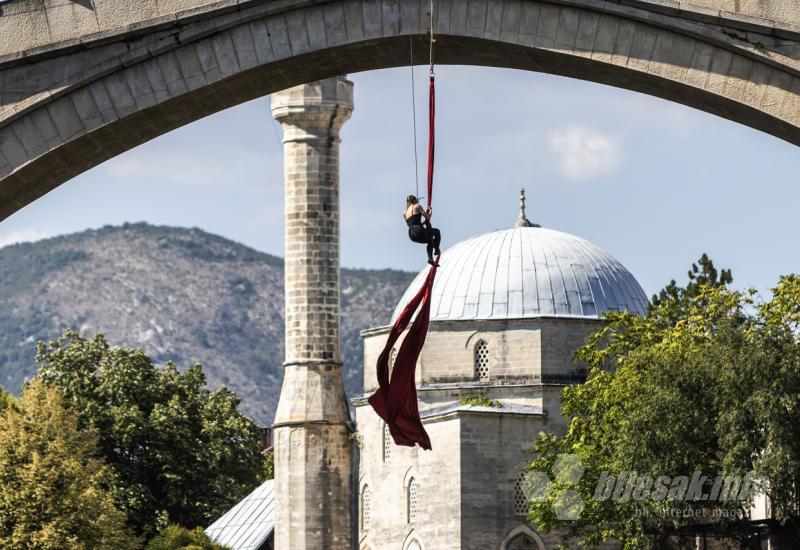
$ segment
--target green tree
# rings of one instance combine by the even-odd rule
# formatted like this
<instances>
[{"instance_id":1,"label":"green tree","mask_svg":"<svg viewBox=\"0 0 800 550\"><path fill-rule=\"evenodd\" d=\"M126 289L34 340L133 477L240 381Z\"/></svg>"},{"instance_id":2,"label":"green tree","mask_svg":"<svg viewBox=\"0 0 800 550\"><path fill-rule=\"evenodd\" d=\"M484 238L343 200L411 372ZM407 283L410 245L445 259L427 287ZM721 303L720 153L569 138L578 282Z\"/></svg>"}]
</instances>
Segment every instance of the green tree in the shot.
<instances>
[{"instance_id":1,"label":"green tree","mask_svg":"<svg viewBox=\"0 0 800 550\"><path fill-rule=\"evenodd\" d=\"M703 287L723 287L729 285L733 282L733 277L730 269L717 270L712 261L705 252L697 262L693 264L687 273L688 281L685 287L679 286L673 278L668 285L652 296L650 308L667 305L671 307L662 307L658 312L668 320L677 321L690 305L691 300L698 296Z\"/></svg>"},{"instance_id":2,"label":"green tree","mask_svg":"<svg viewBox=\"0 0 800 550\"><path fill-rule=\"evenodd\" d=\"M0 414L6 409L12 407L17 407L17 402L15 398L3 388L0 385Z\"/></svg>"},{"instance_id":3,"label":"green tree","mask_svg":"<svg viewBox=\"0 0 800 550\"><path fill-rule=\"evenodd\" d=\"M172 524L167 526L152 539L147 543L146 550L225 550L226 547L216 544L205 534L202 528L198 527L192 530L187 529L181 526Z\"/></svg>"},{"instance_id":4,"label":"green tree","mask_svg":"<svg viewBox=\"0 0 800 550\"><path fill-rule=\"evenodd\" d=\"M218 517L256 486L264 469L264 460L258 449L259 428L238 411L239 398L226 389L209 392L201 367L197 365L181 372L172 364L160 369L141 350L110 347L102 334L87 340L69 330L56 341L38 344L37 355L40 378L61 388L70 407L77 412L82 425L95 429L99 435L100 451L115 472L117 501L138 533L152 535L170 522L192 527L205 525Z\"/></svg>"},{"instance_id":5,"label":"green tree","mask_svg":"<svg viewBox=\"0 0 800 550\"><path fill-rule=\"evenodd\" d=\"M797 487L800 480L800 347L800 278L793 275L782 277L770 301L755 303L752 292L742 294L710 281L699 285L690 296L672 296L656 302L644 318L626 313L611 313L606 326L592 336L576 356L590 367L586 382L563 390L562 413L571 420L566 436L541 435L534 445L535 458L530 470L548 472L556 482L531 503L530 518L544 531L563 525L590 547L607 540L621 540L626 549L663 545L687 526L699 524L750 545L753 535L743 517L750 501L693 499L679 491L672 500L643 490L637 498L607 498L596 492L603 480L632 471L652 482L660 476L691 476L696 471L706 478L701 492L710 496L717 474L743 477L750 473L770 499L775 519L790 533L797 533L799 522ZM562 454L577 455L586 469L578 481L571 478L559 479L556 463ZM577 521L564 522L557 512L571 490L578 493L584 506ZM704 518L681 517L686 507L702 510Z\"/></svg>"},{"instance_id":6,"label":"green tree","mask_svg":"<svg viewBox=\"0 0 800 550\"><path fill-rule=\"evenodd\" d=\"M274 452L269 450L264 456L264 469L262 475L261 480L267 480L274 479Z\"/></svg>"},{"instance_id":7,"label":"green tree","mask_svg":"<svg viewBox=\"0 0 800 550\"><path fill-rule=\"evenodd\" d=\"M10 549L60 550L66 548L82 550L137 548L139 543L126 531L124 514L116 508L110 488L113 481L113 471L97 455L97 439L94 430L79 430L77 417L65 405L60 390L35 379L24 388L19 405L0 411L0 548Z\"/></svg>"}]
</instances>

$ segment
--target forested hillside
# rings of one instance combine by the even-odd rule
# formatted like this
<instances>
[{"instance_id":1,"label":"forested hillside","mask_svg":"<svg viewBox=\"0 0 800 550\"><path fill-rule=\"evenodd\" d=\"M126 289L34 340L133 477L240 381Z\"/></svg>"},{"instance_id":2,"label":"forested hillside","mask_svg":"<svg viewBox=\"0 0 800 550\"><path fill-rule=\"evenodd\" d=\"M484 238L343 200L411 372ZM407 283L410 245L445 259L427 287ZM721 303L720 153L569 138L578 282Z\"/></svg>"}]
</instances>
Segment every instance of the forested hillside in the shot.
<instances>
[{"instance_id":1,"label":"forested hillside","mask_svg":"<svg viewBox=\"0 0 800 550\"><path fill-rule=\"evenodd\" d=\"M84 333L105 332L110 343L142 348L161 364L171 360L182 367L202 362L211 386L227 385L244 399L243 410L263 425L272 421L279 393L283 355L283 260L200 230L156 226L140 223L99 229L0 249L0 384L15 393L34 371L35 341L57 336L66 328L75 328ZM392 270L342 270L342 336L343 374L349 395L360 393L363 371L360 329L387 324L394 307L414 274Z\"/></svg>"}]
</instances>

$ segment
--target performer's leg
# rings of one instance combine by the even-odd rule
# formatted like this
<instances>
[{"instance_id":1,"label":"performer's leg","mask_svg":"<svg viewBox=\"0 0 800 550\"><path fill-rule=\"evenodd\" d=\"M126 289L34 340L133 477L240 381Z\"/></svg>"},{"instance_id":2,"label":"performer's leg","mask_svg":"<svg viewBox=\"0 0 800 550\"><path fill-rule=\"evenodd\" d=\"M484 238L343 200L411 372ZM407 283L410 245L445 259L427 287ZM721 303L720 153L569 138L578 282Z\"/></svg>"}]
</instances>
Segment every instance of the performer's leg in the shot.
<instances>
[{"instance_id":1,"label":"performer's leg","mask_svg":"<svg viewBox=\"0 0 800 550\"><path fill-rule=\"evenodd\" d=\"M440 255L441 232L438 228L431 228L431 242L435 250L435 254Z\"/></svg>"}]
</instances>

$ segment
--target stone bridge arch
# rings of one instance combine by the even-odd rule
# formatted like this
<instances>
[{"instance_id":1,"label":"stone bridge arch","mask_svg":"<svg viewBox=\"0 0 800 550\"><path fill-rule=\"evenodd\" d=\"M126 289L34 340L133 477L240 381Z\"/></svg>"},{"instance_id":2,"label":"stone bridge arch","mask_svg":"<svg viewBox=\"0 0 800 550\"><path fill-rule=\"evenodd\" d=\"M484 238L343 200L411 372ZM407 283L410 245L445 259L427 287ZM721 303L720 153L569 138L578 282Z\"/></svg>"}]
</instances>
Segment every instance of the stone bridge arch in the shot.
<instances>
[{"instance_id":1,"label":"stone bridge arch","mask_svg":"<svg viewBox=\"0 0 800 550\"><path fill-rule=\"evenodd\" d=\"M342 74L409 64L408 33L414 34L415 51L426 55L428 0L242 0L221 2L38 46L32 50L13 52L6 43L0 57L0 221L67 180L116 155L178 127L233 105L305 82ZM545 72L612 85L668 99L736 121L800 145L800 26L701 7L681 9L665 7L666 2L593 0L437 0L435 19L437 63L494 66ZM777 8L791 0L764 0ZM93 0L107 4L124 0Z\"/></svg>"}]
</instances>

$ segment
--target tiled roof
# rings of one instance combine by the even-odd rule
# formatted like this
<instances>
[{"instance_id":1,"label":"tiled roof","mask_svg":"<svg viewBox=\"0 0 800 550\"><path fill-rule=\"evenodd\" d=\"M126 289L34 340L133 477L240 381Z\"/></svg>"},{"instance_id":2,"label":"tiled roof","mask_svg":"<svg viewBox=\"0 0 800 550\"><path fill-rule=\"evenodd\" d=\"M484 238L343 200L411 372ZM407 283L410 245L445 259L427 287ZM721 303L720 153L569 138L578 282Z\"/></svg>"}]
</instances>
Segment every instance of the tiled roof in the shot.
<instances>
[{"instance_id":1,"label":"tiled roof","mask_svg":"<svg viewBox=\"0 0 800 550\"><path fill-rule=\"evenodd\" d=\"M613 257L585 239L555 230L536 227L517 227L485 234L460 242L443 252L432 295L431 320L506 319L528 318L545 316L597 318L608 310L625 310L640 314L645 312L649 300L633 275ZM403 296L392 317L393 322L407 302L419 289L427 273L426 268L416 277Z\"/></svg>"},{"instance_id":2,"label":"tiled roof","mask_svg":"<svg viewBox=\"0 0 800 550\"><path fill-rule=\"evenodd\" d=\"M268 480L237 504L204 531L215 543L228 547L232 550L257 550L267 539L274 529L275 498L273 480Z\"/></svg>"}]
</instances>

